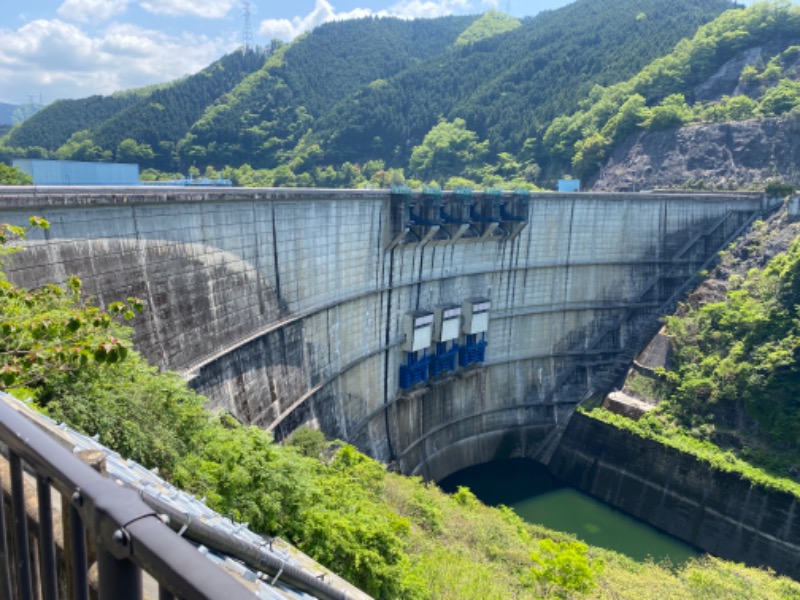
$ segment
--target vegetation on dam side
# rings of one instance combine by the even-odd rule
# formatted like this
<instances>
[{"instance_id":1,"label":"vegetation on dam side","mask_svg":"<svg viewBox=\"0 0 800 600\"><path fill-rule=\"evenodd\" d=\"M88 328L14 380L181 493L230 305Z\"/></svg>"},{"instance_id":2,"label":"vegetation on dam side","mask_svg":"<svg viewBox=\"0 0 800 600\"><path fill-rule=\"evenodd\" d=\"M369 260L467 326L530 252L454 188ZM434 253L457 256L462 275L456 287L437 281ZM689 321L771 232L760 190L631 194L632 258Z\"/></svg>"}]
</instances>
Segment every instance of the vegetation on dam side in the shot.
<instances>
[{"instance_id":1,"label":"vegetation on dam side","mask_svg":"<svg viewBox=\"0 0 800 600\"><path fill-rule=\"evenodd\" d=\"M783 210L765 222L757 222L747 236L721 253L720 263L672 317L667 317L665 331L671 338L673 352L671 363L650 377L640 373L630 375L625 388L630 394L659 403L657 408L645 414L639 421L632 421L596 408L591 415L697 456L719 470L737 472L763 487L791 492L800 499L800 314L800 240L797 223L789 223Z\"/></svg>"},{"instance_id":2,"label":"vegetation on dam side","mask_svg":"<svg viewBox=\"0 0 800 600\"><path fill-rule=\"evenodd\" d=\"M93 307L74 278L65 290L52 285L38 290L22 290L1 277L0 286L0 378L3 387L58 420L62 420L149 467L158 466L166 477L185 489L207 498L208 505L268 535L280 535L377 598L500 598L588 596L602 598L665 598L706 597L777 598L800 597L800 583L707 557L677 569L661 564L638 564L615 553L587 546L566 535L523 523L511 510L483 507L466 488L451 497L419 479L394 474L345 443L325 441L315 430L300 430L287 445L274 444L270 434L254 427L243 427L226 413L211 413L176 374L156 372L131 347L131 329L122 323L141 307L135 297L111 306L109 314ZM2 242L6 244L25 232L4 226ZM33 225L47 227L44 221L34 220Z\"/></svg>"}]
</instances>

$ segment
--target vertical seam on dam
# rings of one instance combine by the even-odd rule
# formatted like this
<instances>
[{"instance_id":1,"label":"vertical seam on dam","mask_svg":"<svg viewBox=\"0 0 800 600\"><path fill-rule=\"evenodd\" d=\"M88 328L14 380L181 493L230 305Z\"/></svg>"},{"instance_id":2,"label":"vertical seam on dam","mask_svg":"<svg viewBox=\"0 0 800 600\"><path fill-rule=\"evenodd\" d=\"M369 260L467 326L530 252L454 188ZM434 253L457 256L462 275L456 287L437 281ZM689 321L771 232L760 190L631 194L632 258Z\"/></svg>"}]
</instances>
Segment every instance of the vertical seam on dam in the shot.
<instances>
[{"instance_id":1,"label":"vertical seam on dam","mask_svg":"<svg viewBox=\"0 0 800 600\"><path fill-rule=\"evenodd\" d=\"M276 298L280 304L282 300L282 295L280 281L280 276L277 233L274 205L271 208L271 219L273 243L273 255L275 283L275 288Z\"/></svg>"},{"instance_id":2,"label":"vertical seam on dam","mask_svg":"<svg viewBox=\"0 0 800 600\"><path fill-rule=\"evenodd\" d=\"M395 452L392 444L389 417L390 392L389 383L390 361L390 350L387 350L384 354L384 405L388 407L383 411L385 427L389 456L389 460L395 459ZM389 250L389 266L386 310L385 345L389 346L391 335L392 300L393 290L394 256L396 250L393 248ZM384 254L384 264L386 263Z\"/></svg>"}]
</instances>

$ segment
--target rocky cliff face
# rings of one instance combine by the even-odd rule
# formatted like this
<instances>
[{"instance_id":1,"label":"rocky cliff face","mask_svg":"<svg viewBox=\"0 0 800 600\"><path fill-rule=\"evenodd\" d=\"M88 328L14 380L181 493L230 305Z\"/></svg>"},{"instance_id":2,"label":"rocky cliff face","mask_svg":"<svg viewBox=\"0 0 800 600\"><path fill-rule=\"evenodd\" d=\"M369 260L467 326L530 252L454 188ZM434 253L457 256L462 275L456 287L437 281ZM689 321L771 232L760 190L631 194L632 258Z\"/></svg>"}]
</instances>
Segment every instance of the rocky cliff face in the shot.
<instances>
[{"instance_id":1,"label":"rocky cliff face","mask_svg":"<svg viewBox=\"0 0 800 600\"><path fill-rule=\"evenodd\" d=\"M631 137L615 151L590 187L596 191L638 191L655 188L682 188L720 190L756 188L763 189L763 184L774 179L800 185L800 115L788 117L683 127L677 130L638 134Z\"/></svg>"}]
</instances>

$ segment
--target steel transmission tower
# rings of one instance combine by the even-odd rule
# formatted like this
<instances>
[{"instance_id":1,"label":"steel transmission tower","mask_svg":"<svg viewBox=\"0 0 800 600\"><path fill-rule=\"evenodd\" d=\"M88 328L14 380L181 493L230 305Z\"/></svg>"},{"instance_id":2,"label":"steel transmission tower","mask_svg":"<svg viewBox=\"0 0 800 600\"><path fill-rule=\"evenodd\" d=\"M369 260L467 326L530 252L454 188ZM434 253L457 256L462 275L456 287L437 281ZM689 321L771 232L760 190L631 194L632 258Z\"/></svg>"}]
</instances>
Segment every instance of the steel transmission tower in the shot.
<instances>
[{"instance_id":1,"label":"steel transmission tower","mask_svg":"<svg viewBox=\"0 0 800 600\"><path fill-rule=\"evenodd\" d=\"M253 49L253 42L251 24L251 17L250 2L246 0L243 3L244 16L243 35L243 40L242 40L245 52L249 51Z\"/></svg>"}]
</instances>

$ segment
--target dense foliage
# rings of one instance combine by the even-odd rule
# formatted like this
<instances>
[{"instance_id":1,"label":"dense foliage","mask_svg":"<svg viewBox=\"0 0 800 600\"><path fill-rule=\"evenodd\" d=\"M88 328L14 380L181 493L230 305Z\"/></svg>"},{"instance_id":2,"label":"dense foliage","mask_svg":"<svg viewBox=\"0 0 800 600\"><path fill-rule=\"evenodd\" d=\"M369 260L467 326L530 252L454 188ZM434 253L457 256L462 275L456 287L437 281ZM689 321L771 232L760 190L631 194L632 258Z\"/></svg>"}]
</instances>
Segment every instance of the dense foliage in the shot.
<instances>
[{"instance_id":1,"label":"dense foliage","mask_svg":"<svg viewBox=\"0 0 800 600\"><path fill-rule=\"evenodd\" d=\"M138 101L137 94L128 93L109 96L96 96L75 100L57 100L13 130L4 142L6 146L20 149L23 155L30 158L39 158L46 157L48 152L54 152L68 140L76 132L89 129L102 123Z\"/></svg>"},{"instance_id":2,"label":"dense foliage","mask_svg":"<svg viewBox=\"0 0 800 600\"><path fill-rule=\"evenodd\" d=\"M774 116L784 114L799 104L797 76L798 47L792 45L800 32L800 6L783 2L759 2L743 10L729 10L712 22L700 28L693 38L681 41L671 53L652 62L629 80L604 88L593 89L583 107L572 115L556 117L543 136L543 152L550 160L570 164L579 177L588 177L595 173L614 147L638 128L651 131L675 128L692 121L710 122L747 119L756 116ZM701 85L731 60L743 60L739 77L734 79L727 93L702 102L695 98ZM749 63L744 56L751 49L758 49Z\"/></svg>"},{"instance_id":3,"label":"dense foliage","mask_svg":"<svg viewBox=\"0 0 800 600\"><path fill-rule=\"evenodd\" d=\"M701 2L649 0L616 0L600 3L589 0L580 0L561 9L547 12L522 22L522 26L506 33L453 49L434 59L418 64L381 84L363 89L318 120L311 137L320 144L325 162L336 164L347 161L360 163L371 158L383 158L390 166L403 167L413 149L440 119L464 119L468 128L489 142L491 153L508 152L519 156L529 139L529 154L546 125L556 116L572 112L595 84L608 85L629 77L655 58L669 51L673 45L729 6L727 2L714 0Z\"/></svg>"},{"instance_id":4,"label":"dense foliage","mask_svg":"<svg viewBox=\"0 0 800 600\"><path fill-rule=\"evenodd\" d=\"M462 32L456 40L455 44L458 46L472 44L515 29L521 26L520 21L513 17L499 12L495 10L490 10L485 13Z\"/></svg>"},{"instance_id":5,"label":"dense foliage","mask_svg":"<svg viewBox=\"0 0 800 600\"><path fill-rule=\"evenodd\" d=\"M32 178L17 168L15 167L10 167L0 162L0 185L9 185L13 186L26 185L30 185L32 182Z\"/></svg>"},{"instance_id":6,"label":"dense foliage","mask_svg":"<svg viewBox=\"0 0 800 600\"><path fill-rule=\"evenodd\" d=\"M698 418L713 416L714 420L729 427L742 425L739 415L745 413L761 436L770 444L795 451L800 450L800 271L800 238L793 243L788 252L775 258L762 270L752 270L744 277L734 276L724 301L709 303L668 319L667 328L674 337L675 369L667 375L674 386L673 399L677 411L686 418L691 414Z\"/></svg>"},{"instance_id":7,"label":"dense foliage","mask_svg":"<svg viewBox=\"0 0 800 600\"><path fill-rule=\"evenodd\" d=\"M224 103L211 107L187 134L182 153L201 164L240 166L246 163L256 168L273 167L290 163L296 175L317 164L324 140L319 144L304 142L306 135L322 115L337 110L340 102L358 90L378 88L389 78L419 62L441 54L475 17L449 17L433 20L368 19L324 24L287 47L281 48L265 67L233 89ZM384 158L376 152L376 159Z\"/></svg>"}]
</instances>

